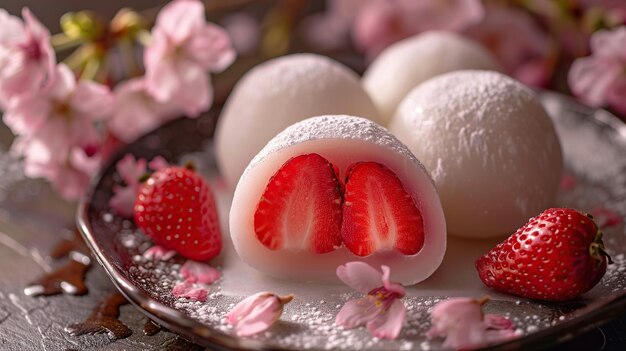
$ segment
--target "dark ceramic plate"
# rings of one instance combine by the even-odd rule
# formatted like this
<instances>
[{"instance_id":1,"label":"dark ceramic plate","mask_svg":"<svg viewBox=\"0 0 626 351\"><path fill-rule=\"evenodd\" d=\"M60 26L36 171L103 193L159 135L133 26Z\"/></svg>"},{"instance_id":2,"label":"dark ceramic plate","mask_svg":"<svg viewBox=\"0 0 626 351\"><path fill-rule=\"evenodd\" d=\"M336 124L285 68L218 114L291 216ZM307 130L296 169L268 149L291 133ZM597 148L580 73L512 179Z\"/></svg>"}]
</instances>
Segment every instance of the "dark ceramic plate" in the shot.
<instances>
[{"instance_id":1,"label":"dark ceramic plate","mask_svg":"<svg viewBox=\"0 0 626 351\"><path fill-rule=\"evenodd\" d=\"M144 259L141 254L150 244L148 239L136 230L133 221L114 216L108 207L113 185L120 181L115 172L115 162L126 152L145 158L162 155L171 161L180 163L192 158L216 191L223 224L227 222L230 194L220 188L219 175L213 159L212 142L216 111L195 120L185 119L172 122L141 138L129 146L94 179L91 190L80 205L77 218L82 233L97 259L122 293L143 312L165 327L212 349L326 349L403 350L442 348L440 341L428 341L423 337L429 326L428 309L439 300L452 296L481 296L489 293L493 299L485 306L488 311L505 314L515 322L521 334L518 339L489 348L500 350L542 348L566 340L626 311L626 236L623 223L605 229L605 242L614 262L601 282L581 299L564 303L546 304L497 294L484 288L473 269L473 260L494 245L495 241L474 241L451 238L444 263L432 277L416 286L409 287L405 303L407 307L407 320L398 341L373 340L364 330L342 331L332 325L339 306L348 299L356 296L343 286L302 284L273 280L262 275L241 263L228 244L221 257L211 263L222 270L222 278L212 286L208 301L201 303L173 297L170 292L179 277L178 270L183 259L176 257L168 261L152 261ZM586 108L563 96L550 93L541 93L542 100L555 122L564 150L567 173L577 181L571 190L560 192L557 205L591 211L599 207L610 208L623 216L626 212L626 126L608 112ZM270 290L279 293L295 293L297 298L287 306L280 322L261 335L246 339L237 338L223 321L224 314L243 297L260 290ZM227 226L222 225L224 237L228 238Z\"/></svg>"}]
</instances>

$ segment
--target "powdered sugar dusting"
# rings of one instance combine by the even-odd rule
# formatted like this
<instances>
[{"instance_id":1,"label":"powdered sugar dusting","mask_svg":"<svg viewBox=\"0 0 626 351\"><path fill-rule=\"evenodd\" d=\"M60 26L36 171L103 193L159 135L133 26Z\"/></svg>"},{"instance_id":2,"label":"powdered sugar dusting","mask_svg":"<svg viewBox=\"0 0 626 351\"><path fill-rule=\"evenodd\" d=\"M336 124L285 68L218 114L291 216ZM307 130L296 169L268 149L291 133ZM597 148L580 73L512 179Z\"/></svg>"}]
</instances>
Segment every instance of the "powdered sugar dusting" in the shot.
<instances>
[{"instance_id":1,"label":"powdered sugar dusting","mask_svg":"<svg viewBox=\"0 0 626 351\"><path fill-rule=\"evenodd\" d=\"M343 115L332 115L326 116L313 117L292 125L280 133L267 144L254 158L246 169L244 175L261 162L269 155L282 149L298 144L313 140L332 139L349 139L358 140L371 143L391 150L401 155L407 159L407 162L414 162L423 168L421 162L413 155L409 149L383 127L369 120L358 117Z\"/></svg>"}]
</instances>

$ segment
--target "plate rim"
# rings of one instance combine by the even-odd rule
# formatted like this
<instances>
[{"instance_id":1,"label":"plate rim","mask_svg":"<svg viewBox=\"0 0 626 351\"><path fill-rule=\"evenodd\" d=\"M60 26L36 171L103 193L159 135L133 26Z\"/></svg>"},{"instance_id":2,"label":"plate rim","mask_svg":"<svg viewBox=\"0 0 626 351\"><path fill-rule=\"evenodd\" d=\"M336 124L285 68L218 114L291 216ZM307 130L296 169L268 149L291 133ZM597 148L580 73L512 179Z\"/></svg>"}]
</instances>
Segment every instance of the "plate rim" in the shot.
<instances>
[{"instance_id":1,"label":"plate rim","mask_svg":"<svg viewBox=\"0 0 626 351\"><path fill-rule=\"evenodd\" d=\"M107 161L90 181L88 191L81 198L78 205L75 219L79 231L98 262L121 294L144 314L170 330L182 335L190 341L219 350L281 351L296 350L288 348L275 348L259 340L239 338L209 327L174 308L168 306L152 298L132 283L107 257L93 234L89 219L90 203L104 176L127 151L132 145L179 121L179 119L169 122L146 133L120 149ZM626 289L605 299L599 299L576 311L574 317L557 324L506 342L479 349L482 350L505 350L520 349L530 346L537 346L541 343L543 347L561 343L602 324L626 312ZM626 123L611 113L603 109L596 109L583 105L573 98L557 92L543 90L537 92L541 102L544 97L552 97L567 101L578 108L589 111L593 120L614 130L621 139L626 143ZM576 313L584 310L586 313Z\"/></svg>"}]
</instances>

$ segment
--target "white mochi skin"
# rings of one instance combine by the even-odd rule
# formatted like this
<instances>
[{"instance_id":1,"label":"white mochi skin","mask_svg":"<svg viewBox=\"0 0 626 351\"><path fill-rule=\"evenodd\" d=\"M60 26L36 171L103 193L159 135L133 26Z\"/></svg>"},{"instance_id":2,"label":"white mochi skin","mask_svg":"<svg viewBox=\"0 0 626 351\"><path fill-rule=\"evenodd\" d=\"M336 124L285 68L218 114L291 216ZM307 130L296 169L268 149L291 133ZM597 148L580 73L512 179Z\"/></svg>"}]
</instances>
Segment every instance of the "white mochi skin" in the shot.
<instances>
[{"instance_id":1,"label":"white mochi skin","mask_svg":"<svg viewBox=\"0 0 626 351\"><path fill-rule=\"evenodd\" d=\"M563 164L561 148L553 123L532 90L511 78L499 73L490 71L458 71L436 77L422 84L409 93L400 106L390 125L390 131L407 146L429 171L436 184L444 209L449 233L459 236L473 238L487 238L510 235L530 218L553 206L561 176Z\"/></svg>"}]
</instances>

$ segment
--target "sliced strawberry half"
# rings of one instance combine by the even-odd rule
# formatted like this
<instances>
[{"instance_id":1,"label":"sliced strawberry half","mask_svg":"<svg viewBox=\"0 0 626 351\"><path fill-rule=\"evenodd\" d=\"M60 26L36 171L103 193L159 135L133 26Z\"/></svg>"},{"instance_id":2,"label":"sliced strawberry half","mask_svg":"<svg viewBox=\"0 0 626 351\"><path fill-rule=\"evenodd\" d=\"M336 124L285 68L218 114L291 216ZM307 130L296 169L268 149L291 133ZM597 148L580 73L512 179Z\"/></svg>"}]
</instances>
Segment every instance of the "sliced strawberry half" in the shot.
<instances>
[{"instance_id":1,"label":"sliced strawberry half","mask_svg":"<svg viewBox=\"0 0 626 351\"><path fill-rule=\"evenodd\" d=\"M360 256L366 256L378 251L396 250L403 254L408 255L416 254L422 248L424 241L424 234L423 219L410 194L407 193L398 177L388 168L376 162L361 162L353 165L348 169L345 187L343 216L342 237L345 246L354 254Z\"/></svg>"},{"instance_id":2,"label":"sliced strawberry half","mask_svg":"<svg viewBox=\"0 0 626 351\"><path fill-rule=\"evenodd\" d=\"M336 169L332 164L320 155L312 153L295 157L287 161L270 180L260 200L254 216L254 225L256 237L263 245L272 250L278 250L283 249L297 251L303 250L318 253L326 253L341 247L342 196L341 185L336 175Z\"/></svg>"}]
</instances>

